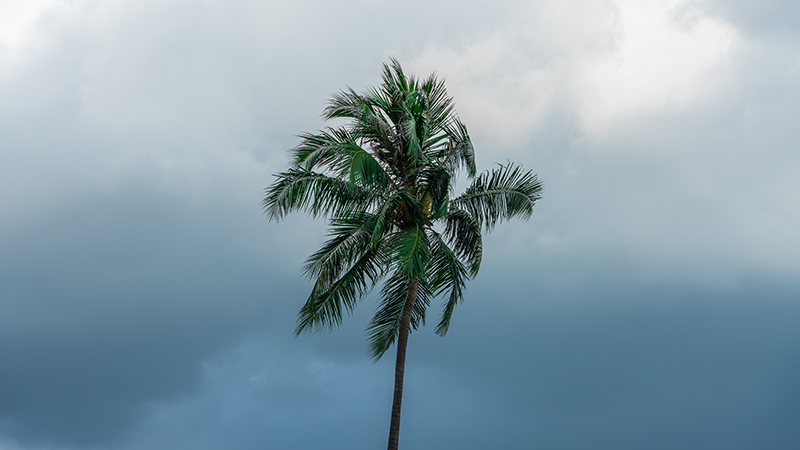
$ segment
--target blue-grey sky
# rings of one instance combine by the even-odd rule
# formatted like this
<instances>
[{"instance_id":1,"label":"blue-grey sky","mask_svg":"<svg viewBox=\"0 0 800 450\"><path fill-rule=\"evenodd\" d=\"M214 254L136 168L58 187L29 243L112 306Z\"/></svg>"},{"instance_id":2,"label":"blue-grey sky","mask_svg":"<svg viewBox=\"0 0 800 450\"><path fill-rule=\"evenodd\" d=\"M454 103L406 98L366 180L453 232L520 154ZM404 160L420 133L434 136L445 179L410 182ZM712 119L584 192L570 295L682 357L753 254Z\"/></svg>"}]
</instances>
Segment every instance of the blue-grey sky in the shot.
<instances>
[{"instance_id":1,"label":"blue-grey sky","mask_svg":"<svg viewBox=\"0 0 800 450\"><path fill-rule=\"evenodd\" d=\"M284 166L297 134L324 126L318 117L331 93L348 86L360 90L378 83L381 63L396 56L410 73L442 75L477 148L479 170L510 159L535 170L546 186L530 222L504 224L487 238L481 274L472 282L445 339L424 328L410 338L401 439L403 449L531 448L616 450L800 448L800 151L800 9L794 1L635 0L447 1L371 1L4 0L0 10L0 450L358 449L383 447L388 432L393 357L370 363L363 332L374 305L369 297L337 332L293 338L295 314L311 287L301 276L302 263L324 238L324 224L299 215L277 224L266 221L259 204L263 189Z\"/></svg>"}]
</instances>

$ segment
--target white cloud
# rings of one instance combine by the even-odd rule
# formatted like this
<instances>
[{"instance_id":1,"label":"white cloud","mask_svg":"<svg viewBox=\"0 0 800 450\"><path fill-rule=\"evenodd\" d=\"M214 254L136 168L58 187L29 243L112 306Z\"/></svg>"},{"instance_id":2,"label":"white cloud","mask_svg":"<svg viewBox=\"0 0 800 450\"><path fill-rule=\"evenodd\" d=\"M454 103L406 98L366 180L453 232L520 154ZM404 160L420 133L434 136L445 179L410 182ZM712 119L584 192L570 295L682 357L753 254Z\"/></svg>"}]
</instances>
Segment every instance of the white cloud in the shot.
<instances>
[{"instance_id":1,"label":"white cloud","mask_svg":"<svg viewBox=\"0 0 800 450\"><path fill-rule=\"evenodd\" d=\"M39 17L47 10L62 2L58 0L4 0L0 5L0 46L13 48L21 45L30 33L32 28Z\"/></svg>"},{"instance_id":2,"label":"white cloud","mask_svg":"<svg viewBox=\"0 0 800 450\"><path fill-rule=\"evenodd\" d=\"M701 16L699 11L690 8L680 10L691 6L685 1L668 4L658 1L647 2L622 0L617 2L619 12L615 43L611 52L590 57L582 61L576 89L576 97L580 99L578 105L584 129L589 133L600 133L606 128L618 126L630 117L671 106L681 106L696 100L701 88L710 85L714 67L724 59L737 41L735 28L719 19Z\"/></svg>"},{"instance_id":3,"label":"white cloud","mask_svg":"<svg viewBox=\"0 0 800 450\"><path fill-rule=\"evenodd\" d=\"M430 45L410 65L421 72L436 70L447 75L450 89L459 101L459 112L472 123L476 123L478 132L490 134L492 138L511 142L532 136L557 112L573 115L585 134L596 134L623 124L630 117L692 102L710 81L714 69L729 53L738 40L736 30L721 19L704 16L688 2L636 1L621 0L613 2L543 2L520 7L509 17L507 24L492 34L458 48Z\"/></svg>"}]
</instances>

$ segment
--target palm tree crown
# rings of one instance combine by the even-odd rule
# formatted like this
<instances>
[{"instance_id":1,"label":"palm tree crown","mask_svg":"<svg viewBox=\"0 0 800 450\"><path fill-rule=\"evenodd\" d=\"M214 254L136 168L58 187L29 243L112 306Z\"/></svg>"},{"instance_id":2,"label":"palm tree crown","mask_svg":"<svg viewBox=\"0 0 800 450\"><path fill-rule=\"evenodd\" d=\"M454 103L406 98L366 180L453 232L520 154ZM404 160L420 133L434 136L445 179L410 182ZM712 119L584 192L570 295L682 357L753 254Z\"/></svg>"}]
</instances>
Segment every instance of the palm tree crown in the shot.
<instances>
[{"instance_id":1,"label":"palm tree crown","mask_svg":"<svg viewBox=\"0 0 800 450\"><path fill-rule=\"evenodd\" d=\"M423 324L432 298L444 294L445 302L435 333L446 335L455 306L462 300L466 282L477 275L482 257L482 231L490 231L499 222L513 218L529 219L543 188L535 175L510 162L476 176L474 149L465 126L456 116L442 80L433 75L423 80L405 74L396 59L383 66L382 84L361 94L350 89L334 95L322 114L324 119L345 119L345 125L301 135L302 142L292 150L291 168L277 175L273 184L267 188L263 204L270 219L278 220L294 210L304 210L315 216L323 216L329 220L329 239L307 261L303 271L314 283L311 293L299 313L296 333L335 327L366 293L382 282L379 305L367 329L370 353L376 360L398 341L398 365L404 364L406 335ZM463 170L473 183L459 196L452 197L456 175Z\"/></svg>"}]
</instances>

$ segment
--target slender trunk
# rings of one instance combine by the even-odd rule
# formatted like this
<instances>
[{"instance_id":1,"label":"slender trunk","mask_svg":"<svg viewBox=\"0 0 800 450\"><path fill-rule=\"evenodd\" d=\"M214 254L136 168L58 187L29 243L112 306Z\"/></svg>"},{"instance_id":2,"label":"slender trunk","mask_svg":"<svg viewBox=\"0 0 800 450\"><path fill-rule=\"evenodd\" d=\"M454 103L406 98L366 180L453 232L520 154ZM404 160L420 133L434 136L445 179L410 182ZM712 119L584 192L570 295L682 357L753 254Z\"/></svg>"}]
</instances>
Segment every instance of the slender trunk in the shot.
<instances>
[{"instance_id":1,"label":"slender trunk","mask_svg":"<svg viewBox=\"0 0 800 450\"><path fill-rule=\"evenodd\" d=\"M389 433L388 450L397 450L399 443L399 432L403 389L404 371L406 351L412 313L417 297L418 282L415 280L410 282L398 333L397 346L397 356L396 360L394 392L391 416L391 421Z\"/></svg>"}]
</instances>

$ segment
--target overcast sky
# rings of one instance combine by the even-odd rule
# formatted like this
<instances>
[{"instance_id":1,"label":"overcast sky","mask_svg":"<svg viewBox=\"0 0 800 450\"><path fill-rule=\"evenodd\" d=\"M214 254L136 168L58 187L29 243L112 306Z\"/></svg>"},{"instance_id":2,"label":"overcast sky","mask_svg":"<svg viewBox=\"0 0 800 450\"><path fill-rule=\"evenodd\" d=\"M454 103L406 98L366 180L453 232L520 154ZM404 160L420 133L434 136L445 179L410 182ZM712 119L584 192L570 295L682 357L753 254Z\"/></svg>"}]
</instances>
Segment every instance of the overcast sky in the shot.
<instances>
[{"instance_id":1,"label":"overcast sky","mask_svg":"<svg viewBox=\"0 0 800 450\"><path fill-rule=\"evenodd\" d=\"M391 405L393 357L370 363L363 331L375 305L369 297L337 332L293 338L295 315L311 287L301 276L302 262L324 239L324 224L297 214L276 225L262 215L259 202L274 173L283 170L299 133L321 128L320 114L331 94L348 86L360 90L378 83L382 63L395 56L410 73L442 75L475 144L480 171L510 159L536 171L546 188L530 222L501 225L486 239L483 269L457 310L448 337L438 338L430 327L413 334L409 346L400 448L480 450L514 448L621 450L800 448L800 56L800 7L795 0L440 1L70 0L1 0L0 5L0 450L367 449L385 446Z\"/></svg>"}]
</instances>

